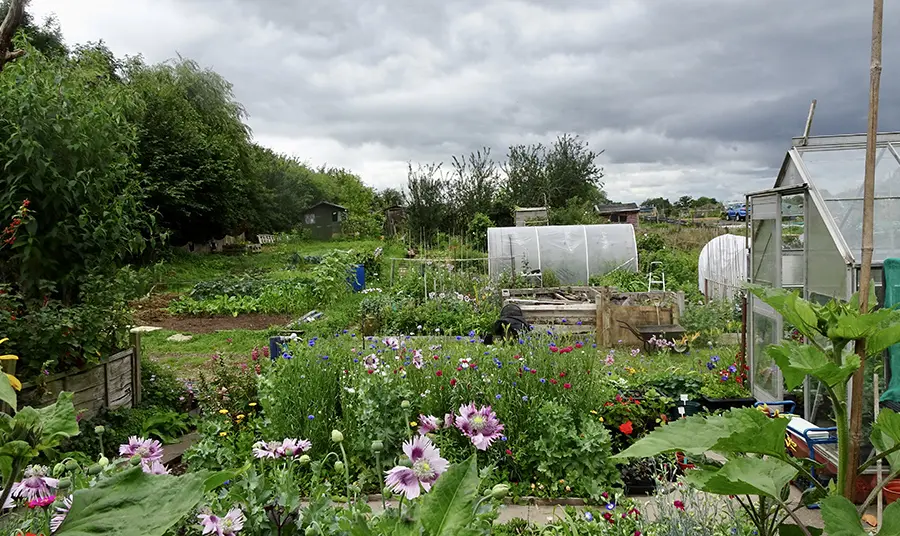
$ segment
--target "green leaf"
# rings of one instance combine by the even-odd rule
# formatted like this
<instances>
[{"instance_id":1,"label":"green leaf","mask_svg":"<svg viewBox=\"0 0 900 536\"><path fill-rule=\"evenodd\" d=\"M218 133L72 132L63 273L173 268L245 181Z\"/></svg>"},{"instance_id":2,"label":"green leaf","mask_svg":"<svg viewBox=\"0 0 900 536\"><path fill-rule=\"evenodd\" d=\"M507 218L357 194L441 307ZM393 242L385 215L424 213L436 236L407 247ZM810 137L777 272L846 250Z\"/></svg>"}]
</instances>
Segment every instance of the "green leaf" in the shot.
<instances>
[{"instance_id":1,"label":"green leaf","mask_svg":"<svg viewBox=\"0 0 900 536\"><path fill-rule=\"evenodd\" d=\"M814 346L794 341L784 341L779 345L768 346L765 351L776 363L781 371L788 389L793 389L802 384L806 376L810 375L833 388L845 383L860 366L859 356L852 354L846 356L844 365L840 366L833 362L829 357Z\"/></svg>"},{"instance_id":2,"label":"green leaf","mask_svg":"<svg viewBox=\"0 0 900 536\"><path fill-rule=\"evenodd\" d=\"M886 507L882 514L882 525L878 534L880 536L895 536L900 535L900 501L897 501Z\"/></svg>"},{"instance_id":3,"label":"green leaf","mask_svg":"<svg viewBox=\"0 0 900 536\"><path fill-rule=\"evenodd\" d=\"M794 326L800 333L809 338L813 338L816 334L821 333L818 328L818 318L812 305L799 297L799 293L784 290L758 286L750 286L750 290L764 302L770 306L783 317L785 321Z\"/></svg>"},{"instance_id":4,"label":"green leaf","mask_svg":"<svg viewBox=\"0 0 900 536\"><path fill-rule=\"evenodd\" d=\"M204 491L208 492L212 491L221 486L226 482L230 480L234 480L237 476L243 472L243 470L239 471L220 471L209 476L204 482Z\"/></svg>"},{"instance_id":5,"label":"green leaf","mask_svg":"<svg viewBox=\"0 0 900 536\"><path fill-rule=\"evenodd\" d=\"M849 500L842 496L838 495L832 495L823 500L820 504L825 531L830 536L867 536L866 532L862 526L859 515L855 506ZM883 519L888 519L886 514ZM883 513L887 514L887 510Z\"/></svg>"},{"instance_id":6,"label":"green leaf","mask_svg":"<svg viewBox=\"0 0 900 536\"><path fill-rule=\"evenodd\" d=\"M57 402L52 405L36 410L39 416L42 428L41 448L51 448L57 446L61 440L75 436L79 434L79 429L73 402L73 396L71 392L61 392L58 396Z\"/></svg>"},{"instance_id":7,"label":"green leaf","mask_svg":"<svg viewBox=\"0 0 900 536\"><path fill-rule=\"evenodd\" d=\"M783 524L779 526L779 536L806 536L806 535L800 526L792 524ZM820 536L824 533L823 529L807 526L805 527L811 536Z\"/></svg>"},{"instance_id":8,"label":"green leaf","mask_svg":"<svg viewBox=\"0 0 900 536\"><path fill-rule=\"evenodd\" d=\"M837 316L836 322L830 322L828 329L827 336L829 339L848 340L853 340L871 337L894 313L888 309L882 309L880 310L862 315L854 311L850 311L846 314Z\"/></svg>"},{"instance_id":9,"label":"green leaf","mask_svg":"<svg viewBox=\"0 0 900 536\"><path fill-rule=\"evenodd\" d=\"M465 461L452 467L439 477L431 491L425 497L421 504L420 521L428 536L449 536L458 534L466 530L474 520L474 514L473 510L479 484L476 463L476 458L474 455Z\"/></svg>"},{"instance_id":10,"label":"green leaf","mask_svg":"<svg viewBox=\"0 0 900 536\"><path fill-rule=\"evenodd\" d=\"M766 459L751 457L731 459L718 469L701 468L687 472L685 478L699 489L711 493L722 495L764 495L781 501L781 492L788 483L797 476L798 471L788 463L772 458Z\"/></svg>"},{"instance_id":11,"label":"green leaf","mask_svg":"<svg viewBox=\"0 0 900 536\"><path fill-rule=\"evenodd\" d=\"M866 340L866 350L868 355L876 355L881 353L891 346L900 342L900 312L892 310L889 320Z\"/></svg>"},{"instance_id":12,"label":"green leaf","mask_svg":"<svg viewBox=\"0 0 900 536\"><path fill-rule=\"evenodd\" d=\"M778 458L786 456L784 442L785 433L788 423L788 419L773 419L754 408L740 408L719 415L707 416L696 415L676 421L656 429L624 451L612 457L620 459L649 457L669 452L680 451L690 455L699 455L709 451L766 454Z\"/></svg>"},{"instance_id":13,"label":"green leaf","mask_svg":"<svg viewBox=\"0 0 900 536\"><path fill-rule=\"evenodd\" d=\"M208 472L190 473L180 476L145 474L140 467L134 467L101 481L96 487L75 491L72 507L60 528L53 536L95 536L99 534L115 534L119 536L162 536L170 528L192 511L203 497L205 481L210 477Z\"/></svg>"},{"instance_id":14,"label":"green leaf","mask_svg":"<svg viewBox=\"0 0 900 536\"><path fill-rule=\"evenodd\" d=\"M878 452L885 452L893 448L900 443L900 414L888 409L882 409L879 413L877 421L873 426L870 435L871 442ZM892 470L900 469L900 450L885 457Z\"/></svg>"},{"instance_id":15,"label":"green leaf","mask_svg":"<svg viewBox=\"0 0 900 536\"><path fill-rule=\"evenodd\" d=\"M17 394L9 382L9 380L6 374L0 374L0 400L10 406L13 412L15 412L17 408Z\"/></svg>"}]
</instances>

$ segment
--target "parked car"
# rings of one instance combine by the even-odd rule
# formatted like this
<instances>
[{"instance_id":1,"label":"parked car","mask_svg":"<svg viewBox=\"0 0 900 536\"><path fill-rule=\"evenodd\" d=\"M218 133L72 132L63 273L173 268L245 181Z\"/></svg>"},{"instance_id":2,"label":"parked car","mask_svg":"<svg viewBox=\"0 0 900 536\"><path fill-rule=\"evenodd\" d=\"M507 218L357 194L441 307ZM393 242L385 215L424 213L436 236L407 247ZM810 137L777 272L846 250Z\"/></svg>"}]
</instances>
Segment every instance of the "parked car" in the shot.
<instances>
[{"instance_id":1,"label":"parked car","mask_svg":"<svg viewBox=\"0 0 900 536\"><path fill-rule=\"evenodd\" d=\"M734 204L729 206L726 212L726 219L729 221L745 221L747 216L746 203L740 203L738 204Z\"/></svg>"}]
</instances>

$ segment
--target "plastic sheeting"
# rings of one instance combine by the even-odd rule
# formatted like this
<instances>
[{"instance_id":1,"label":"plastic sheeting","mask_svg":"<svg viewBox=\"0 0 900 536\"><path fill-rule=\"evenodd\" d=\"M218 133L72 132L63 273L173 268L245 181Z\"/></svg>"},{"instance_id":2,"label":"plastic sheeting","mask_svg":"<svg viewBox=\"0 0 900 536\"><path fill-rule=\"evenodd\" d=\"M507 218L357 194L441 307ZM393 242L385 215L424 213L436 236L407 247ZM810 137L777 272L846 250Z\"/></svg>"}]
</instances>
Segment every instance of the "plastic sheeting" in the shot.
<instances>
[{"instance_id":1,"label":"plastic sheeting","mask_svg":"<svg viewBox=\"0 0 900 536\"><path fill-rule=\"evenodd\" d=\"M591 276L604 274L619 268L636 272L639 267L634 228L631 224L603 224L595 225L513 227L488 228L489 273L495 279L504 273L528 274L539 272L545 274L550 271L556 276L561 284L587 284Z\"/></svg>"},{"instance_id":2,"label":"plastic sheeting","mask_svg":"<svg viewBox=\"0 0 900 536\"><path fill-rule=\"evenodd\" d=\"M698 263L699 283L699 290L710 299L731 299L746 280L747 271L746 242L745 237L730 234L726 234L714 238L705 245L700 254Z\"/></svg>"}]
</instances>

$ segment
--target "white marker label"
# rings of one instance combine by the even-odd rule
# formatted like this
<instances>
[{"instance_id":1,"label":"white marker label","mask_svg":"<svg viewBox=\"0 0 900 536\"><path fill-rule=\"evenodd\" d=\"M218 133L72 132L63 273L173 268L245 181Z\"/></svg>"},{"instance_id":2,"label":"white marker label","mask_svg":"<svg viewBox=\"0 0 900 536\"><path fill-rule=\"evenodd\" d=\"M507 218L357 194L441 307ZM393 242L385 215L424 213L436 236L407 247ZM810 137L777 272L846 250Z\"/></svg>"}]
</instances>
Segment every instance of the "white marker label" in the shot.
<instances>
[{"instance_id":1,"label":"white marker label","mask_svg":"<svg viewBox=\"0 0 900 536\"><path fill-rule=\"evenodd\" d=\"M686 394L682 394L681 393L680 398L682 402L687 402L689 398L690 397Z\"/></svg>"},{"instance_id":2,"label":"white marker label","mask_svg":"<svg viewBox=\"0 0 900 536\"><path fill-rule=\"evenodd\" d=\"M685 409L683 406L679 406L678 409L678 413L683 416L684 414L685 416Z\"/></svg>"}]
</instances>

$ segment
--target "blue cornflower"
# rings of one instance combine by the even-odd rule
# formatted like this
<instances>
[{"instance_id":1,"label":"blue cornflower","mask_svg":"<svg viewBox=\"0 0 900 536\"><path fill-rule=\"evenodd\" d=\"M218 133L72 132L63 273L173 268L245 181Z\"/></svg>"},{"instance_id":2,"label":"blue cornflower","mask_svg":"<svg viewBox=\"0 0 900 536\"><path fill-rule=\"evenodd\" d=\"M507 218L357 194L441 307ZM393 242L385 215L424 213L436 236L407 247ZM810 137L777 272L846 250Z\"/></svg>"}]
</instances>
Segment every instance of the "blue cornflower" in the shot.
<instances>
[{"instance_id":1,"label":"blue cornflower","mask_svg":"<svg viewBox=\"0 0 900 536\"><path fill-rule=\"evenodd\" d=\"M524 402L528 402L529 398L527 395L523 395L522 397L522 401Z\"/></svg>"},{"instance_id":2,"label":"blue cornflower","mask_svg":"<svg viewBox=\"0 0 900 536\"><path fill-rule=\"evenodd\" d=\"M714 363L712 362L708 362L706 365L709 370L713 370L715 367Z\"/></svg>"},{"instance_id":3,"label":"blue cornflower","mask_svg":"<svg viewBox=\"0 0 900 536\"><path fill-rule=\"evenodd\" d=\"M293 357L292 355L287 352L284 352L282 355L283 359L292 359Z\"/></svg>"},{"instance_id":4,"label":"blue cornflower","mask_svg":"<svg viewBox=\"0 0 900 536\"><path fill-rule=\"evenodd\" d=\"M457 335L456 338L457 341L461 341L462 340L462 336Z\"/></svg>"},{"instance_id":5,"label":"blue cornflower","mask_svg":"<svg viewBox=\"0 0 900 536\"><path fill-rule=\"evenodd\" d=\"M546 379L544 378L540 378L540 383L546 383Z\"/></svg>"},{"instance_id":6,"label":"blue cornflower","mask_svg":"<svg viewBox=\"0 0 900 536\"><path fill-rule=\"evenodd\" d=\"M359 359L358 358L354 358L353 361L355 363L359 363Z\"/></svg>"},{"instance_id":7,"label":"blue cornflower","mask_svg":"<svg viewBox=\"0 0 900 536\"><path fill-rule=\"evenodd\" d=\"M520 339L519 338L518 343L521 345L525 343L526 342L522 339Z\"/></svg>"},{"instance_id":8,"label":"blue cornflower","mask_svg":"<svg viewBox=\"0 0 900 536\"><path fill-rule=\"evenodd\" d=\"M615 503L607 503L606 505L606 509L608 510L612 510L616 507Z\"/></svg>"},{"instance_id":9,"label":"blue cornflower","mask_svg":"<svg viewBox=\"0 0 900 536\"><path fill-rule=\"evenodd\" d=\"M307 416L308 420L314 420L315 418L315 416L311 414Z\"/></svg>"},{"instance_id":10,"label":"blue cornflower","mask_svg":"<svg viewBox=\"0 0 900 536\"><path fill-rule=\"evenodd\" d=\"M322 357L323 360L328 360L329 358L329 356L327 355L325 355L323 356Z\"/></svg>"},{"instance_id":11,"label":"blue cornflower","mask_svg":"<svg viewBox=\"0 0 900 536\"><path fill-rule=\"evenodd\" d=\"M711 361L715 363L717 363L720 359L718 355L715 355L711 357Z\"/></svg>"},{"instance_id":12,"label":"blue cornflower","mask_svg":"<svg viewBox=\"0 0 900 536\"><path fill-rule=\"evenodd\" d=\"M584 517L586 521L591 522L595 519L594 518L591 512L585 512Z\"/></svg>"},{"instance_id":13,"label":"blue cornflower","mask_svg":"<svg viewBox=\"0 0 900 536\"><path fill-rule=\"evenodd\" d=\"M529 367L525 366L523 368L524 373L525 372L530 372L531 369Z\"/></svg>"},{"instance_id":14,"label":"blue cornflower","mask_svg":"<svg viewBox=\"0 0 900 536\"><path fill-rule=\"evenodd\" d=\"M723 374L721 377L721 381L725 382L726 381L728 380L729 376L727 374Z\"/></svg>"},{"instance_id":15,"label":"blue cornflower","mask_svg":"<svg viewBox=\"0 0 900 536\"><path fill-rule=\"evenodd\" d=\"M737 368L733 365L730 365L728 368L728 370L732 373L733 373L737 372Z\"/></svg>"},{"instance_id":16,"label":"blue cornflower","mask_svg":"<svg viewBox=\"0 0 900 536\"><path fill-rule=\"evenodd\" d=\"M583 322L579 320L579 321L576 322L576 325L580 325L579 326L583 324Z\"/></svg>"},{"instance_id":17,"label":"blue cornflower","mask_svg":"<svg viewBox=\"0 0 900 536\"><path fill-rule=\"evenodd\" d=\"M567 319L566 318L562 318L561 321L563 323L567 323Z\"/></svg>"},{"instance_id":18,"label":"blue cornflower","mask_svg":"<svg viewBox=\"0 0 900 536\"><path fill-rule=\"evenodd\" d=\"M356 336L355 332L354 334L353 332L351 335L351 338L355 338Z\"/></svg>"},{"instance_id":19,"label":"blue cornflower","mask_svg":"<svg viewBox=\"0 0 900 536\"><path fill-rule=\"evenodd\" d=\"M489 351L485 351L484 354L485 355L490 355L490 352Z\"/></svg>"},{"instance_id":20,"label":"blue cornflower","mask_svg":"<svg viewBox=\"0 0 900 536\"><path fill-rule=\"evenodd\" d=\"M468 337L474 337L475 335L475 331L473 330L471 330L468 335L470 336Z\"/></svg>"},{"instance_id":21,"label":"blue cornflower","mask_svg":"<svg viewBox=\"0 0 900 536\"><path fill-rule=\"evenodd\" d=\"M344 329L342 333L345 334L349 333L348 332L348 330Z\"/></svg>"},{"instance_id":22,"label":"blue cornflower","mask_svg":"<svg viewBox=\"0 0 900 536\"><path fill-rule=\"evenodd\" d=\"M508 440L507 436L503 435L502 437L501 435L501 441L505 441L504 442Z\"/></svg>"},{"instance_id":23,"label":"blue cornflower","mask_svg":"<svg viewBox=\"0 0 900 536\"><path fill-rule=\"evenodd\" d=\"M503 397L502 396L501 394L497 394L496 396L495 394L495 399L499 400Z\"/></svg>"}]
</instances>

